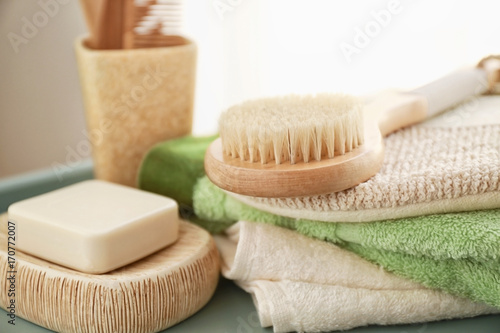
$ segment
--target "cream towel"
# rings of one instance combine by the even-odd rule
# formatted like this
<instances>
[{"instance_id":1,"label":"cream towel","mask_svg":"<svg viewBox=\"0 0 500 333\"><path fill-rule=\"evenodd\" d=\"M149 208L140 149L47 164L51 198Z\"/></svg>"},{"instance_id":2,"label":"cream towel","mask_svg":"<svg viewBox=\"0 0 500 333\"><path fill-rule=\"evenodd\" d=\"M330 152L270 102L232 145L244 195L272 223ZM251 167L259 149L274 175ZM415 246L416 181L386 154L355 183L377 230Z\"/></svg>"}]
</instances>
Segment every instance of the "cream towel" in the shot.
<instances>
[{"instance_id":1,"label":"cream towel","mask_svg":"<svg viewBox=\"0 0 500 333\"><path fill-rule=\"evenodd\" d=\"M264 211L283 216L332 222L364 222L440 213L500 208L500 96L485 96L468 102L425 123L396 132L385 139L385 159L383 167L378 174L369 180L351 189L326 195L295 198L255 198L229 193L244 203Z\"/></svg>"},{"instance_id":2,"label":"cream towel","mask_svg":"<svg viewBox=\"0 0 500 333\"><path fill-rule=\"evenodd\" d=\"M257 223L239 222L226 231L226 236L215 236L223 261L222 273L225 277L233 280L245 290L252 294L262 326L273 326L275 332L302 331L312 332L349 329L354 327L375 324L383 325L422 322L452 318L468 317L499 312L494 308L423 287L411 281L400 278L365 260L332 244L312 239L283 228Z\"/></svg>"}]
</instances>

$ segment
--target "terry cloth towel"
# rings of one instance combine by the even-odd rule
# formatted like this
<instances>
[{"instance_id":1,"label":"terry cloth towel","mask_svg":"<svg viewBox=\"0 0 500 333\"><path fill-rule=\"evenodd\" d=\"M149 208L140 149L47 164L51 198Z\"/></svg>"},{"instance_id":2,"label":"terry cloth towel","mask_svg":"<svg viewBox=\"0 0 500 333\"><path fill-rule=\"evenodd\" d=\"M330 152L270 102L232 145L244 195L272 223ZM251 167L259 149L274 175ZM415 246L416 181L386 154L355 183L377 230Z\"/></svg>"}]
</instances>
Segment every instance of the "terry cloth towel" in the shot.
<instances>
[{"instance_id":1,"label":"terry cloth towel","mask_svg":"<svg viewBox=\"0 0 500 333\"><path fill-rule=\"evenodd\" d=\"M252 295L262 327L273 326L275 332L303 331L312 332L350 329L354 327L375 324L383 325L422 322L495 313L500 311L481 303L474 303L468 300L425 288L418 284L391 274L361 258L332 244L312 239L286 229L264 224L245 222L239 222L226 231L226 236L215 236L223 261L222 272L225 277L231 279Z\"/></svg>"},{"instance_id":2,"label":"terry cloth towel","mask_svg":"<svg viewBox=\"0 0 500 333\"><path fill-rule=\"evenodd\" d=\"M228 193L249 205L274 214L291 217L332 222L364 222L440 213L485 209L500 208L500 96L484 96L465 103L452 110L421 124L404 129L392 134L385 139L385 159L382 169L371 179L350 189L335 193L324 195L293 198L257 198Z\"/></svg>"},{"instance_id":3,"label":"terry cloth towel","mask_svg":"<svg viewBox=\"0 0 500 333\"><path fill-rule=\"evenodd\" d=\"M333 243L383 267L387 270L420 283L430 288L443 290L452 294L500 308L500 209L492 210L430 215L395 220L365 223L329 223L283 217L258 210L235 199L214 185L206 177L198 180L195 188L193 200L196 215L205 221L203 226L213 233L220 232L239 220L271 224L294 230L307 236Z\"/></svg>"}]
</instances>

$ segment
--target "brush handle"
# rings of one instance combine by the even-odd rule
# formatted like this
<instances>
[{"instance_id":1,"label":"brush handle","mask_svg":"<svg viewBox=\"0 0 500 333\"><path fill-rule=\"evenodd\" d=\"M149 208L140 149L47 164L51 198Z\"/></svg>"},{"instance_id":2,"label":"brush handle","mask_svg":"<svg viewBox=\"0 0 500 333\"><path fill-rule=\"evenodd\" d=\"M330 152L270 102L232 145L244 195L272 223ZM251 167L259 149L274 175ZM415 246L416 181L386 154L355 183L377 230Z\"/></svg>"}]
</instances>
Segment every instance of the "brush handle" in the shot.
<instances>
[{"instance_id":1,"label":"brush handle","mask_svg":"<svg viewBox=\"0 0 500 333\"><path fill-rule=\"evenodd\" d=\"M96 24L95 44L93 48L98 49L122 49L122 37L123 31L122 27L123 15L123 0L100 0L100 7L98 11L95 24Z\"/></svg>"},{"instance_id":2,"label":"brush handle","mask_svg":"<svg viewBox=\"0 0 500 333\"><path fill-rule=\"evenodd\" d=\"M427 101L426 97L420 94L404 93L395 93L390 95L380 96L365 106L364 109L365 127L371 131L380 132L384 137L397 130L423 121L427 116Z\"/></svg>"},{"instance_id":3,"label":"brush handle","mask_svg":"<svg viewBox=\"0 0 500 333\"><path fill-rule=\"evenodd\" d=\"M89 37L87 38L87 42L91 48L95 45L96 32L96 17L98 12L98 8L99 8L101 4L101 0L80 0L80 3L83 10L87 26L89 33Z\"/></svg>"},{"instance_id":4,"label":"brush handle","mask_svg":"<svg viewBox=\"0 0 500 333\"><path fill-rule=\"evenodd\" d=\"M426 119L446 110L470 97L482 94L488 91L488 75L486 71L480 68L473 68L455 72L428 84L407 93L400 93L387 96L382 96L365 106L365 116L368 124L378 123L381 134L385 136L399 129L421 122Z\"/></svg>"},{"instance_id":5,"label":"brush handle","mask_svg":"<svg viewBox=\"0 0 500 333\"><path fill-rule=\"evenodd\" d=\"M80 0L80 3L83 10L88 28L89 34L88 38L86 40L86 45L92 49L120 49L122 46L122 32L123 0Z\"/></svg>"},{"instance_id":6,"label":"brush handle","mask_svg":"<svg viewBox=\"0 0 500 333\"><path fill-rule=\"evenodd\" d=\"M470 97L485 93L488 89L487 72L480 68L473 68L462 70L455 72L435 81L416 89L411 93L422 94L428 99L428 116L431 117L457 104Z\"/></svg>"}]
</instances>

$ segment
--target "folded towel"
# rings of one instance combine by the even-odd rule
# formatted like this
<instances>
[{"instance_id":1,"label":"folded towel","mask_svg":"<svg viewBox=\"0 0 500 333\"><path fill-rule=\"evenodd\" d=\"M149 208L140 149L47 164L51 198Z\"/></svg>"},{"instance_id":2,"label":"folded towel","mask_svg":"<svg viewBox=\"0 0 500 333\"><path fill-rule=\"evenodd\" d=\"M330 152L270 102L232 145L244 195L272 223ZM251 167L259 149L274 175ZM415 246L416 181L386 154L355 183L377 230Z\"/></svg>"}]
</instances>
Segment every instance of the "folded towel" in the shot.
<instances>
[{"instance_id":1,"label":"folded towel","mask_svg":"<svg viewBox=\"0 0 500 333\"><path fill-rule=\"evenodd\" d=\"M421 216L396 220L365 223L330 223L290 218L263 212L238 201L214 185L206 177L198 180L194 193L194 206L197 216L207 221L204 226L212 232L220 232L227 228L228 224L241 220L271 224L295 230L307 236L335 243L401 276L411 279L431 288L444 290L455 295L486 303L500 309L500 209L494 210Z\"/></svg>"},{"instance_id":2,"label":"folded towel","mask_svg":"<svg viewBox=\"0 0 500 333\"><path fill-rule=\"evenodd\" d=\"M248 281L259 280L269 280L273 281L286 280L324 284L339 285L350 288L360 288L382 290L403 290L426 289L422 286L409 280L398 277L363 259L358 256L330 243L312 239L287 229L265 224L240 221L227 229L223 235L214 236L223 261L222 272L227 279Z\"/></svg>"},{"instance_id":3,"label":"folded towel","mask_svg":"<svg viewBox=\"0 0 500 333\"><path fill-rule=\"evenodd\" d=\"M431 214L485 209L500 208L500 96L487 96L475 99L475 106L464 104L427 122L401 130L385 138L385 157L382 169L371 179L348 190L324 195L293 198L256 198L229 193L249 205L274 214L291 217L332 222L364 222Z\"/></svg>"},{"instance_id":4,"label":"folded towel","mask_svg":"<svg viewBox=\"0 0 500 333\"><path fill-rule=\"evenodd\" d=\"M215 236L223 261L222 272L226 278L235 280L243 289L252 294L262 326L273 326L275 332L302 331L312 332L319 331L342 330L372 324L383 325L420 322L461 317L467 317L498 312L498 310L481 303L476 303L437 291L428 289L408 280L402 279L385 271L363 259L332 244L311 239L286 229L263 224L240 222L226 230L226 236Z\"/></svg>"},{"instance_id":5,"label":"folded towel","mask_svg":"<svg viewBox=\"0 0 500 333\"><path fill-rule=\"evenodd\" d=\"M479 262L486 262L500 259L500 209L419 216L394 220L386 220L374 222L356 223L329 223L285 217L264 212L249 206L237 200L220 189L206 177L199 179L195 188L194 197L194 205L196 214L201 218L212 222L207 222L205 227L215 234L227 228L230 224L240 220L268 223L296 230L303 234L335 243L353 243L368 248L404 253L411 255L427 257L438 260L449 259L467 259Z\"/></svg>"}]
</instances>

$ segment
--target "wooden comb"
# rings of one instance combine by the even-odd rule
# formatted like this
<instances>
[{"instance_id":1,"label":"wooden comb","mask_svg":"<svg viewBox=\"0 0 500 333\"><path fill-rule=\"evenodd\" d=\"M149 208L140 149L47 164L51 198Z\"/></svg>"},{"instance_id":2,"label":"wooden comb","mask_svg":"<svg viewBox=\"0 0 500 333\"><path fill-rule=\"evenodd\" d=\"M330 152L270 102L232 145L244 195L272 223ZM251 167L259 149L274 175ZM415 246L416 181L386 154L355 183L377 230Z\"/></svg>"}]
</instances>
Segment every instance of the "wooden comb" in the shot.
<instances>
[{"instance_id":1,"label":"wooden comb","mask_svg":"<svg viewBox=\"0 0 500 333\"><path fill-rule=\"evenodd\" d=\"M163 47L170 46L183 45L187 43L186 39L180 35L182 27L183 15L183 0L125 0L124 9L123 34L123 48L129 49L134 48Z\"/></svg>"}]
</instances>

